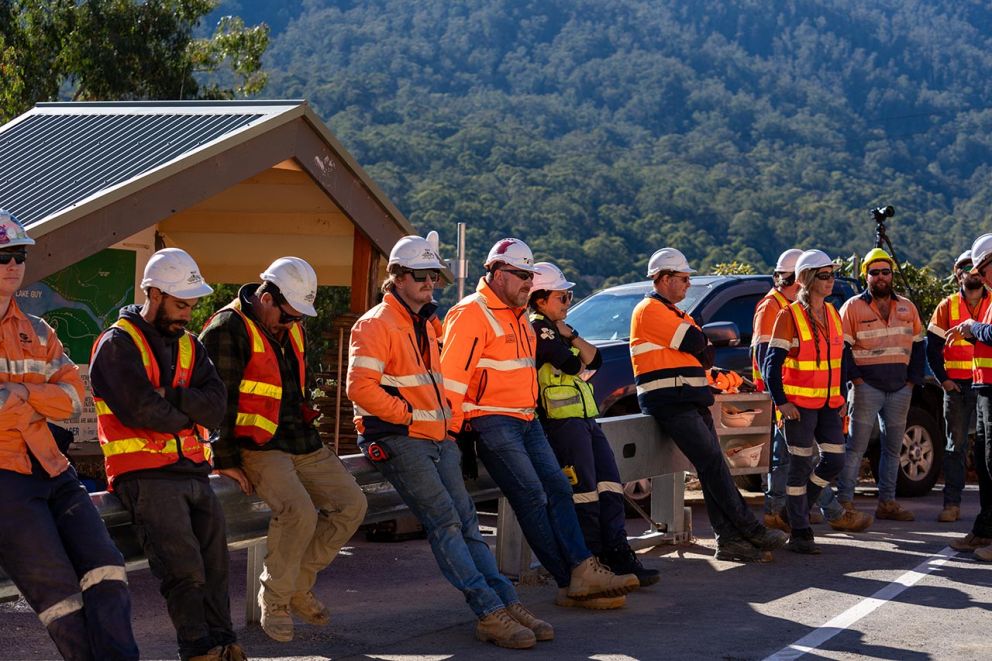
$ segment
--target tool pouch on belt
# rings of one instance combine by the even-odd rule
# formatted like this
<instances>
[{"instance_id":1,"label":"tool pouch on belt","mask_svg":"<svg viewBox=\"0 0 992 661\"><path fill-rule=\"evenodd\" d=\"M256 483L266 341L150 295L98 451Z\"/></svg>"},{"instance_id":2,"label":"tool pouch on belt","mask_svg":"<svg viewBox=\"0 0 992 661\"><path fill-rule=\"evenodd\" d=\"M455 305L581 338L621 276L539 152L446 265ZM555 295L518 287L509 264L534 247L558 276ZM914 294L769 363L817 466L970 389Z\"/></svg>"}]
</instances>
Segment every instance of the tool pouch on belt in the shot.
<instances>
[{"instance_id":1,"label":"tool pouch on belt","mask_svg":"<svg viewBox=\"0 0 992 661\"><path fill-rule=\"evenodd\" d=\"M476 448L476 443L479 437L479 433L471 429L470 425L466 422L460 432L455 434L455 438L461 452L461 466L463 479L477 479L479 475Z\"/></svg>"}]
</instances>

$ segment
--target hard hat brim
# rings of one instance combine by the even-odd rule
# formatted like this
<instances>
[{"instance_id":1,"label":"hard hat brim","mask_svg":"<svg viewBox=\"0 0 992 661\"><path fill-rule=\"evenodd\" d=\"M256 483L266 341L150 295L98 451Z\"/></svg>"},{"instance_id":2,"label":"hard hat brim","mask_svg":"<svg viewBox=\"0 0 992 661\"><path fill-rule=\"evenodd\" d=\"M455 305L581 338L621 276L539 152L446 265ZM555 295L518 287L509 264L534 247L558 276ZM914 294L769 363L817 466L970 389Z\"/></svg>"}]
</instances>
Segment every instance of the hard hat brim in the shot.
<instances>
[{"instance_id":1,"label":"hard hat brim","mask_svg":"<svg viewBox=\"0 0 992 661\"><path fill-rule=\"evenodd\" d=\"M172 291L168 291L159 287L163 292L176 298L185 299L198 299L214 292L213 288L204 282L202 282L198 285L188 289L177 289Z\"/></svg>"},{"instance_id":2,"label":"hard hat brim","mask_svg":"<svg viewBox=\"0 0 992 661\"><path fill-rule=\"evenodd\" d=\"M295 301L287 297L286 298L287 303L296 311L306 316L313 317L317 317L317 312L313 304L302 301Z\"/></svg>"}]
</instances>

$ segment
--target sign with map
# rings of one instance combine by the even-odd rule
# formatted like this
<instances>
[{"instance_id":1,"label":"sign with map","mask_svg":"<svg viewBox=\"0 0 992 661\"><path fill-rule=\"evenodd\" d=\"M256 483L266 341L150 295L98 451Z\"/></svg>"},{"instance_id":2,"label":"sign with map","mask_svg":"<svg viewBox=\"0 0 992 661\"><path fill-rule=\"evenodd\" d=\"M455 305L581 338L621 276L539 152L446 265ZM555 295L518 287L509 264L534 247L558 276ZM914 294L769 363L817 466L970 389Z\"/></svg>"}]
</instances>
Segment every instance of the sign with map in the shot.
<instances>
[{"instance_id":1,"label":"sign with map","mask_svg":"<svg viewBox=\"0 0 992 661\"><path fill-rule=\"evenodd\" d=\"M106 249L18 291L16 295L16 303L24 312L42 317L55 329L70 358L78 364L86 389L82 415L76 418L58 423L73 432L77 441L96 439L96 417L88 375L88 365L93 344L100 332L117 320L119 308L134 302L137 253L130 250Z\"/></svg>"}]
</instances>

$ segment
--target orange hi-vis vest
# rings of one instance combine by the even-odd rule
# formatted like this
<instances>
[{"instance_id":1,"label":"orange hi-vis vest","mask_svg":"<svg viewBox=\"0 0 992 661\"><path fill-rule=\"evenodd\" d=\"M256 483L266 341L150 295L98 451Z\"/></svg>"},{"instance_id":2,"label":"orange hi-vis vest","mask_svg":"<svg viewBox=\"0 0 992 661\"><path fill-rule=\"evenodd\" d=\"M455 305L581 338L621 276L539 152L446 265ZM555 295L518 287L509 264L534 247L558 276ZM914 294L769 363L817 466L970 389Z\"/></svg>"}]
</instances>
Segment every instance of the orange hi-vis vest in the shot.
<instances>
[{"instance_id":1,"label":"orange hi-vis vest","mask_svg":"<svg viewBox=\"0 0 992 661\"><path fill-rule=\"evenodd\" d=\"M972 381L974 385L985 385L992 384L992 346L986 344L977 340L974 345ZM990 305L980 321L985 324L992 324L992 305Z\"/></svg>"},{"instance_id":2,"label":"orange hi-vis vest","mask_svg":"<svg viewBox=\"0 0 992 661\"><path fill-rule=\"evenodd\" d=\"M396 434L440 442L446 438L451 412L446 401L435 326L428 321L424 324L427 342L427 351L421 353L411 313L392 292L386 292L382 302L364 314L352 327L347 378L347 395L354 404L356 429L364 436Z\"/></svg>"},{"instance_id":3,"label":"orange hi-vis vest","mask_svg":"<svg viewBox=\"0 0 992 661\"><path fill-rule=\"evenodd\" d=\"M765 392L766 388L757 361L757 348L759 344L768 343L771 339L771 332L774 325L774 321L779 312L790 304L789 300L780 292L773 287L756 306L756 313L753 322L753 333L751 347L752 369L752 380L757 392Z\"/></svg>"},{"instance_id":4,"label":"orange hi-vis vest","mask_svg":"<svg viewBox=\"0 0 992 661\"><path fill-rule=\"evenodd\" d=\"M251 344L251 356L245 368L239 387L238 411L233 434L240 438L249 438L258 445L263 445L272 439L278 427L282 393L282 380L278 358L273 347L265 338L259 326L242 311L239 297L222 309L230 309L240 316L246 327ZM306 379L305 370L305 341L300 323L294 323L289 329L290 342L298 365L298 372L301 391L305 392Z\"/></svg>"},{"instance_id":5,"label":"orange hi-vis vest","mask_svg":"<svg viewBox=\"0 0 992 661\"><path fill-rule=\"evenodd\" d=\"M108 489L112 491L115 478L127 472L159 468L175 463L181 456L199 464L210 460L211 452L204 428L193 426L175 434L144 428L132 428L123 424L101 397L93 397L97 416L97 434L105 459L105 467L108 480ZM125 319L120 319L112 325L126 332L137 346L148 378L154 388L162 386L159 366L147 339L136 325ZM172 384L174 388L188 385L195 362L195 345L190 334L185 331L178 342L178 359ZM100 344L98 337L93 350Z\"/></svg>"},{"instance_id":6,"label":"orange hi-vis vest","mask_svg":"<svg viewBox=\"0 0 992 661\"><path fill-rule=\"evenodd\" d=\"M799 407L810 409L837 408L845 402L841 392L841 369L844 346L843 327L839 313L830 303L825 303L828 318L827 333L817 333L815 341L812 328L813 323L800 303L796 302L789 305L799 342L798 355L786 357L782 370L783 387L788 401Z\"/></svg>"},{"instance_id":7,"label":"orange hi-vis vest","mask_svg":"<svg viewBox=\"0 0 992 661\"><path fill-rule=\"evenodd\" d=\"M973 375L973 359L975 351L975 345L962 339L945 343L943 354L944 365L948 378L959 380L970 380ZM966 301L959 291L948 297L949 305L948 309L949 329L957 326L961 321L972 317ZM978 320L983 319L989 308L991 297L984 295L980 302L977 314L974 318Z\"/></svg>"}]
</instances>

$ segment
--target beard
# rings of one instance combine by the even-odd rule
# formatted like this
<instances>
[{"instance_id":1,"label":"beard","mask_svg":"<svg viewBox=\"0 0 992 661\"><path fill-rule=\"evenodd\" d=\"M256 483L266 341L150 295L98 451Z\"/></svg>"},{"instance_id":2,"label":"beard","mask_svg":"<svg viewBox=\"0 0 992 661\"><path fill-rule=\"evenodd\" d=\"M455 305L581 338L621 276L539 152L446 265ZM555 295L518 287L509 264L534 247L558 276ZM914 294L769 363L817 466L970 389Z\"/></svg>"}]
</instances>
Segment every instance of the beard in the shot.
<instances>
[{"instance_id":1,"label":"beard","mask_svg":"<svg viewBox=\"0 0 992 661\"><path fill-rule=\"evenodd\" d=\"M165 337L178 337L182 335L188 322L186 320L173 318L168 317L163 308L160 307L157 311L153 323L154 327ZM175 325L178 325L178 329L172 330Z\"/></svg>"},{"instance_id":2,"label":"beard","mask_svg":"<svg viewBox=\"0 0 992 661\"><path fill-rule=\"evenodd\" d=\"M887 282L875 282L870 285L869 289L870 293L873 298L888 298L892 292L891 284Z\"/></svg>"},{"instance_id":3,"label":"beard","mask_svg":"<svg viewBox=\"0 0 992 661\"><path fill-rule=\"evenodd\" d=\"M964 280L963 285L964 289L971 291L975 291L983 288L984 284L980 277L969 277Z\"/></svg>"}]
</instances>

